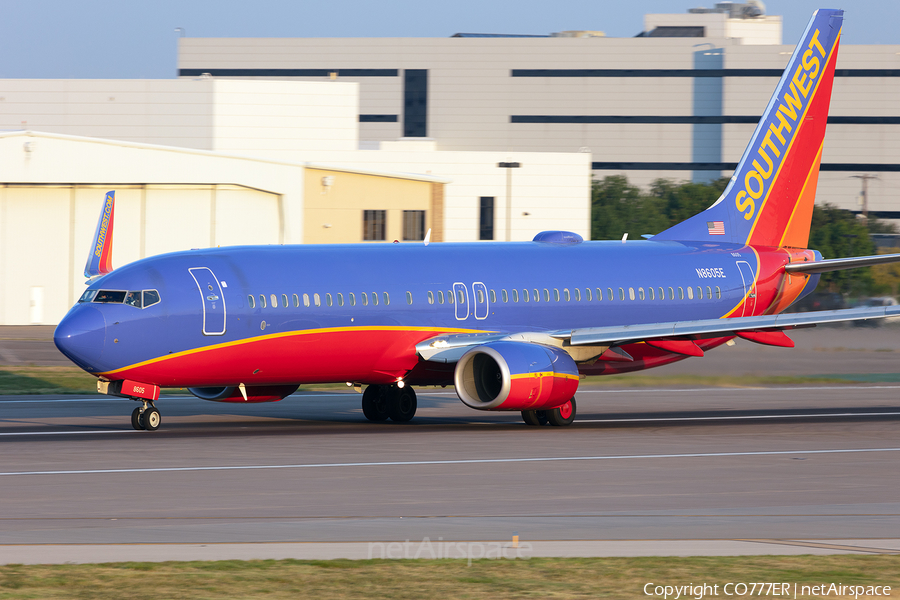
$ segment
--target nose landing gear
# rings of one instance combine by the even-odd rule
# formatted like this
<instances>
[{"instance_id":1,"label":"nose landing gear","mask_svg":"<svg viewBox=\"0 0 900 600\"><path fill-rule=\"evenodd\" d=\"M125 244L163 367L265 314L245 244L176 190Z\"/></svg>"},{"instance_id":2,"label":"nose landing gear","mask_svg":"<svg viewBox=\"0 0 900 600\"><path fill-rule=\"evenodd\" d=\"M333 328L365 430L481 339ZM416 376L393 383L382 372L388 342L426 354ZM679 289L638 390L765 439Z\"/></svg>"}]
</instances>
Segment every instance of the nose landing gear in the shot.
<instances>
[{"instance_id":1,"label":"nose landing gear","mask_svg":"<svg viewBox=\"0 0 900 600\"><path fill-rule=\"evenodd\" d=\"M131 421L132 427L136 430L156 431L159 427L161 422L161 415L158 409L154 405L153 401L142 399L135 399L141 401L143 405L134 409L131 416Z\"/></svg>"},{"instance_id":2,"label":"nose landing gear","mask_svg":"<svg viewBox=\"0 0 900 600\"><path fill-rule=\"evenodd\" d=\"M417 409L417 399L414 390L408 386L401 388L396 385L369 385L364 392L362 399L362 410L367 419L371 421L383 421L389 418L396 422L407 422L413 418Z\"/></svg>"}]
</instances>

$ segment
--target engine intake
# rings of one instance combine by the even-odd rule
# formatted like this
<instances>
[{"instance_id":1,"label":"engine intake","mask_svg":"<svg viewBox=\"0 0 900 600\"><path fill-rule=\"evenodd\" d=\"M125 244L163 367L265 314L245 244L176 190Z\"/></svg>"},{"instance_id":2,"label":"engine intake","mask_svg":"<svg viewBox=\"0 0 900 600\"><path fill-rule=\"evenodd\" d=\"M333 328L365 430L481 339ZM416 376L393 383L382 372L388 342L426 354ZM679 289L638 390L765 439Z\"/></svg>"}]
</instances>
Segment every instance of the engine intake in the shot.
<instances>
[{"instance_id":1,"label":"engine intake","mask_svg":"<svg viewBox=\"0 0 900 600\"><path fill-rule=\"evenodd\" d=\"M561 349L536 343L501 341L476 346L463 355L458 362L454 374L454 380L458 396L466 405L479 410L548 410L562 405L573 397L578 387L579 377L576 364L568 354Z\"/></svg>"},{"instance_id":2,"label":"engine intake","mask_svg":"<svg viewBox=\"0 0 900 600\"><path fill-rule=\"evenodd\" d=\"M221 402L246 402L251 403L272 402L279 401L298 390L299 385L280 385L278 386L246 386L247 399L245 400L237 386L213 387L187 388L189 392L200 399Z\"/></svg>"}]
</instances>

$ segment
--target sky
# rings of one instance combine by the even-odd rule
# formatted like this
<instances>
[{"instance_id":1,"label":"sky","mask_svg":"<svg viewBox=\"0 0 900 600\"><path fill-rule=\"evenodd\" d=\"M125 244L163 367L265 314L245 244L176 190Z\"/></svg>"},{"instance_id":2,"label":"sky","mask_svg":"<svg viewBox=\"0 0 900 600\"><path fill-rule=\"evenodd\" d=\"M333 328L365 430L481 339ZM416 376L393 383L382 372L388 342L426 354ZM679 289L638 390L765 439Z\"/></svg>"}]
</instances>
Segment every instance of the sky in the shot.
<instances>
[{"instance_id":1,"label":"sky","mask_svg":"<svg viewBox=\"0 0 900 600\"><path fill-rule=\"evenodd\" d=\"M644 13L682 13L694 6L711 7L716 0L555 0L454 0L437 2L423 0L133 0L3 0L0 27L0 78L174 78L177 70L177 27L188 37L446 37L458 32L543 34L567 30L600 30L613 37L631 37L642 31ZM843 44L900 44L900 0L846 0ZM818 0L766 0L766 14L783 16L783 42L795 44L815 8L842 8Z\"/></svg>"}]
</instances>

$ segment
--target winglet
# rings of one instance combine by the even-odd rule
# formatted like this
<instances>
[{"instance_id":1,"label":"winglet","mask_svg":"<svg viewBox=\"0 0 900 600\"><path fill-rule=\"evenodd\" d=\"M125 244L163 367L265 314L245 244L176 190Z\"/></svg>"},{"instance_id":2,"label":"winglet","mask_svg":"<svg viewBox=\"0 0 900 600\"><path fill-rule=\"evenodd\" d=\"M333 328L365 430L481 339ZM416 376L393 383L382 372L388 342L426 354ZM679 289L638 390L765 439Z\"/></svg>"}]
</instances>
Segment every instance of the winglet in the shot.
<instances>
[{"instance_id":1,"label":"winglet","mask_svg":"<svg viewBox=\"0 0 900 600\"><path fill-rule=\"evenodd\" d=\"M85 267L84 275L89 278L93 278L113 271L111 258L112 254L114 210L114 190L106 193L104 204L99 218L90 253Z\"/></svg>"}]
</instances>

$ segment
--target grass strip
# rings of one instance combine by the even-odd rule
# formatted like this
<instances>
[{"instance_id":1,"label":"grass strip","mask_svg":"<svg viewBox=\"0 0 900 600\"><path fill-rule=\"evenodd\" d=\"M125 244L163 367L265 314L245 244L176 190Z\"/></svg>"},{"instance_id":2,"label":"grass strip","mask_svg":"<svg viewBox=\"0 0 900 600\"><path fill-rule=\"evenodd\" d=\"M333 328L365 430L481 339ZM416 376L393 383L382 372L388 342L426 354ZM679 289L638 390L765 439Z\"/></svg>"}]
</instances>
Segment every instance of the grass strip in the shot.
<instances>
[{"instance_id":1,"label":"grass strip","mask_svg":"<svg viewBox=\"0 0 900 600\"><path fill-rule=\"evenodd\" d=\"M649 375L633 373L627 374L585 378L582 382L593 386L630 388L651 387L757 387L775 385L806 385L851 384L862 382L900 382L900 374L784 376L760 376L750 375L728 376L666 375ZM76 367L40 366L0 366L0 395L63 394L87 394L96 393L96 378ZM341 382L336 384L303 385L300 390L347 391L347 386ZM164 394L186 394L186 389L163 389ZM425 387L419 393L427 393L431 388Z\"/></svg>"},{"instance_id":2,"label":"grass strip","mask_svg":"<svg viewBox=\"0 0 900 600\"><path fill-rule=\"evenodd\" d=\"M466 560L362 560L305 561L285 560L140 563L77 565L0 566L0 599L63 598L119 599L304 598L354 599L363 598L417 599L520 598L650 598L644 592L644 585L719 585L718 594L707 594L703 597L729 597L722 591L725 583L782 582L792 584L815 586L825 584L891 586L892 597L900 590L900 557L844 555L826 556L795 556L596 558L533 558L529 560L478 560L467 566ZM829 596L798 593L797 598L813 598Z\"/></svg>"}]
</instances>

